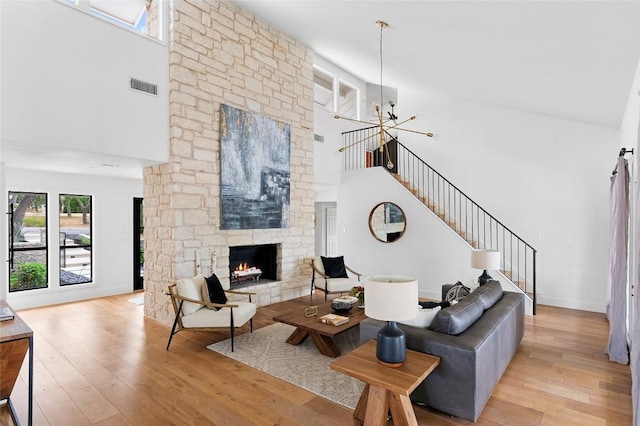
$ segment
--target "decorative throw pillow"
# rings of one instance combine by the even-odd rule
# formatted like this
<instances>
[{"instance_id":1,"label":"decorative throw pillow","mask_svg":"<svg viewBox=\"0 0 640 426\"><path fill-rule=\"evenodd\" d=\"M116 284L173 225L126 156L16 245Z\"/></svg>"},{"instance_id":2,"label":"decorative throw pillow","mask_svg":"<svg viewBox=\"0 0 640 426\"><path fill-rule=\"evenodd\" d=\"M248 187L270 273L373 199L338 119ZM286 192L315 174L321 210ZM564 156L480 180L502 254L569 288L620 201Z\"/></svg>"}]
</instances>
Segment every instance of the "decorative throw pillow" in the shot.
<instances>
[{"instance_id":1,"label":"decorative throw pillow","mask_svg":"<svg viewBox=\"0 0 640 426\"><path fill-rule=\"evenodd\" d=\"M440 306L428 309L418 305L418 313L416 318L411 320L404 321L400 321L401 324L403 324L421 328L428 328L432 323L437 313L441 310Z\"/></svg>"},{"instance_id":2,"label":"decorative throw pillow","mask_svg":"<svg viewBox=\"0 0 640 426\"><path fill-rule=\"evenodd\" d=\"M470 293L470 289L462 284L459 280L458 282L451 287L447 292L445 296L445 301L451 302L458 301L466 296Z\"/></svg>"},{"instance_id":3,"label":"decorative throw pillow","mask_svg":"<svg viewBox=\"0 0 640 426\"><path fill-rule=\"evenodd\" d=\"M321 258L325 272L325 275L331 278L348 278L344 262L343 256L335 257L325 257L321 256Z\"/></svg>"},{"instance_id":4,"label":"decorative throw pillow","mask_svg":"<svg viewBox=\"0 0 640 426\"><path fill-rule=\"evenodd\" d=\"M203 300L208 303L216 303L223 304L227 303L227 298L223 288L218 278L215 273L209 277L205 278L206 282L206 286L203 286L202 290L203 292ZM215 307L210 307L210 309L218 310L221 308Z\"/></svg>"},{"instance_id":5,"label":"decorative throw pillow","mask_svg":"<svg viewBox=\"0 0 640 426\"><path fill-rule=\"evenodd\" d=\"M450 302L445 300L446 301L438 302L427 301L425 302L419 302L420 307L424 309L431 309L437 307L439 307L443 309L448 307L452 304Z\"/></svg>"}]
</instances>

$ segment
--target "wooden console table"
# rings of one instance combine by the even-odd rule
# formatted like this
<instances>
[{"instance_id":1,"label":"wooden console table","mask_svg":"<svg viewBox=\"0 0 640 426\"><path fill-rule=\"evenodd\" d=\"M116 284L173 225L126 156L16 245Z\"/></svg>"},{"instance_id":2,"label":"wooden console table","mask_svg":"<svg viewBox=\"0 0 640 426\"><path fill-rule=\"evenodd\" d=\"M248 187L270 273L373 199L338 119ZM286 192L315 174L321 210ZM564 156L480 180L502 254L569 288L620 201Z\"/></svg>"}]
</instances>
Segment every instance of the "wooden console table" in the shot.
<instances>
[{"instance_id":1,"label":"wooden console table","mask_svg":"<svg viewBox=\"0 0 640 426\"><path fill-rule=\"evenodd\" d=\"M16 425L20 425L17 414L10 398L12 392L27 351L29 352L28 383L28 425L32 426L33 411L33 332L21 318L14 311L14 320L0 321L0 369L2 376L2 380L0 380L0 401L6 400L13 420ZM10 307L5 301L0 299L0 307Z\"/></svg>"},{"instance_id":2,"label":"wooden console table","mask_svg":"<svg viewBox=\"0 0 640 426\"><path fill-rule=\"evenodd\" d=\"M394 369L380 364L376 356L376 341L371 340L331 364L332 369L363 381L365 386L353 415L354 419L363 422L365 426L381 426L387 424L387 416L390 409L394 425L413 426L418 425L409 395L439 364L440 358L411 350L407 350L406 362L400 367Z\"/></svg>"}]
</instances>

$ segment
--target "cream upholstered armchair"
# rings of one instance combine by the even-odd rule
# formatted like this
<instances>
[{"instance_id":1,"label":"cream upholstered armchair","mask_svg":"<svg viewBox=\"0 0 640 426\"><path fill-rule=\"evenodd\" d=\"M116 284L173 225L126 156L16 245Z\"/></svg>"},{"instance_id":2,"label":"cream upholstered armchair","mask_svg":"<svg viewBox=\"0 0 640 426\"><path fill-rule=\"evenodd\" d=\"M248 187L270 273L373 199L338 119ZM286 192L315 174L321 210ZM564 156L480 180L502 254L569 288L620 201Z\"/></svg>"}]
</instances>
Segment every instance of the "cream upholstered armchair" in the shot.
<instances>
[{"instance_id":1,"label":"cream upholstered armchair","mask_svg":"<svg viewBox=\"0 0 640 426\"><path fill-rule=\"evenodd\" d=\"M348 267L344 262L343 256L335 257L328 257L318 256L311 260L312 271L311 292L313 293L314 288L324 291L326 301L328 293L344 293L349 291L352 287L361 285L360 280L361 274ZM358 278L349 277L348 271Z\"/></svg>"},{"instance_id":2,"label":"cream upholstered armchair","mask_svg":"<svg viewBox=\"0 0 640 426\"><path fill-rule=\"evenodd\" d=\"M168 350L173 336L181 330L210 331L222 328L230 330L232 352L234 348L234 331L248 322L250 323L250 332L253 328L252 320L257 310L256 305L251 302L251 297L254 293L229 290L228 283L225 289L215 275L206 279L203 275L198 275L192 278L182 279L169 287L169 293L176 315L166 349ZM226 294L240 294L248 296L249 301L226 301ZM217 290L217 300L225 303L217 303L210 297ZM210 279L215 276L215 280Z\"/></svg>"}]
</instances>

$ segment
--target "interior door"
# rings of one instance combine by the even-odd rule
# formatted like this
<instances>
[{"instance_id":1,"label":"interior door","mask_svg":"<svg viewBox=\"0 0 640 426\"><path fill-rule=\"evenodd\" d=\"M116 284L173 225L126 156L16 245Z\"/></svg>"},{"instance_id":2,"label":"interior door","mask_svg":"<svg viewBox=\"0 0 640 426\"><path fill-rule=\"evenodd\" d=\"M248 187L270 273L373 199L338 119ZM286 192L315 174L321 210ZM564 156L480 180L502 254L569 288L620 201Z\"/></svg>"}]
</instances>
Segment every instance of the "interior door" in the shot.
<instances>
[{"instance_id":1,"label":"interior door","mask_svg":"<svg viewBox=\"0 0 640 426\"><path fill-rule=\"evenodd\" d=\"M133 290L144 290L144 236L143 213L143 198L134 198L133 211L133 284Z\"/></svg>"},{"instance_id":2,"label":"interior door","mask_svg":"<svg viewBox=\"0 0 640 426\"><path fill-rule=\"evenodd\" d=\"M326 206L324 214L325 218L325 252L327 257L332 257L337 255L337 209L335 205L333 206Z\"/></svg>"}]
</instances>

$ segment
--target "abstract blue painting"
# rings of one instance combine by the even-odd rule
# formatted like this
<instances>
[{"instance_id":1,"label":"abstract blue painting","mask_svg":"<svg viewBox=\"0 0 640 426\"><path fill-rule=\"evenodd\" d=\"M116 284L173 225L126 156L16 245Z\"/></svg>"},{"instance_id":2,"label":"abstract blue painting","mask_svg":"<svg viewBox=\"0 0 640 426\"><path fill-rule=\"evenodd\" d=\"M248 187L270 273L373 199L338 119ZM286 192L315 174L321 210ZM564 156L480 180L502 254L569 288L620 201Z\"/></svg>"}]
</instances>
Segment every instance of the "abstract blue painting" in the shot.
<instances>
[{"instance_id":1,"label":"abstract blue painting","mask_svg":"<svg viewBox=\"0 0 640 426\"><path fill-rule=\"evenodd\" d=\"M220 134L221 142L221 229L250 229L289 228L290 192L290 125L274 119L223 104L221 108Z\"/></svg>"}]
</instances>

